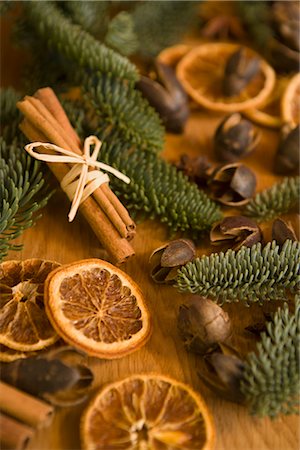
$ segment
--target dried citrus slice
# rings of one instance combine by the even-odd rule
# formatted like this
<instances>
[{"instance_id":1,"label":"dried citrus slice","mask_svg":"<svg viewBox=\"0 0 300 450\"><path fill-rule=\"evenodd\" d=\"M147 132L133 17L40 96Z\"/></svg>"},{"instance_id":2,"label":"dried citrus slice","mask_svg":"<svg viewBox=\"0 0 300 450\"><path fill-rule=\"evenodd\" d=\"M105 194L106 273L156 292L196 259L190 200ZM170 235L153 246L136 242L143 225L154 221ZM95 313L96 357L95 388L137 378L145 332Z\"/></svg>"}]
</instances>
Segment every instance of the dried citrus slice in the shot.
<instances>
[{"instance_id":1,"label":"dried citrus slice","mask_svg":"<svg viewBox=\"0 0 300 450\"><path fill-rule=\"evenodd\" d=\"M168 377L160 375L147 374L143 375L134 375L117 382L108 385L98 392L83 414L80 427L83 450L99 450L103 449L124 450L140 450L144 449L159 450L167 449L208 450L214 448L215 436L214 424L210 413L201 396L186 385Z\"/></svg>"},{"instance_id":2,"label":"dried citrus slice","mask_svg":"<svg viewBox=\"0 0 300 450\"><path fill-rule=\"evenodd\" d=\"M176 73L179 80L190 96L199 104L211 110L227 112L237 112L256 107L263 103L266 98L270 95L275 83L275 73L271 66L251 49L245 47L246 56L260 58L260 69L258 73L248 84L239 95L232 97L224 97L222 90L222 84L224 73L224 68L229 57L241 47L239 45L228 43L208 43L199 46L187 53L180 61L177 66Z\"/></svg>"},{"instance_id":3,"label":"dried citrus slice","mask_svg":"<svg viewBox=\"0 0 300 450\"><path fill-rule=\"evenodd\" d=\"M283 122L289 124L291 128L296 127L300 122L300 72L299 74L294 75L288 84L283 94L281 102L281 108L282 118Z\"/></svg>"},{"instance_id":4,"label":"dried citrus slice","mask_svg":"<svg viewBox=\"0 0 300 450\"><path fill-rule=\"evenodd\" d=\"M45 286L46 310L52 324L63 339L72 345L83 350L90 355L106 358L117 358L140 348L150 336L151 326L150 316L142 294L139 288L127 274L105 261L98 259L90 259L81 261L59 268L49 276Z\"/></svg>"},{"instance_id":5,"label":"dried citrus slice","mask_svg":"<svg viewBox=\"0 0 300 450\"><path fill-rule=\"evenodd\" d=\"M157 57L158 61L159 61L174 68L176 67L178 63L193 47L192 45L184 44L179 44L171 47L166 48L160 52L158 56Z\"/></svg>"},{"instance_id":6,"label":"dried citrus slice","mask_svg":"<svg viewBox=\"0 0 300 450\"><path fill-rule=\"evenodd\" d=\"M35 353L27 352L23 352L15 350L12 349L2 344L0 344L0 362L11 362L16 360L19 359L28 358L26 357L31 356Z\"/></svg>"},{"instance_id":7,"label":"dried citrus slice","mask_svg":"<svg viewBox=\"0 0 300 450\"><path fill-rule=\"evenodd\" d=\"M266 99L259 107L246 110L243 113L247 118L260 125L273 128L280 128L282 124L280 105L282 96L285 89L288 83L288 77L277 77L275 85L270 95Z\"/></svg>"},{"instance_id":8,"label":"dried citrus slice","mask_svg":"<svg viewBox=\"0 0 300 450\"><path fill-rule=\"evenodd\" d=\"M49 273L59 265L55 262L36 259L30 259L23 261L8 261L0 264L0 343L11 348L22 352L27 351L35 351L49 346L57 340L58 336L49 322L45 312L44 303L44 282Z\"/></svg>"}]
</instances>

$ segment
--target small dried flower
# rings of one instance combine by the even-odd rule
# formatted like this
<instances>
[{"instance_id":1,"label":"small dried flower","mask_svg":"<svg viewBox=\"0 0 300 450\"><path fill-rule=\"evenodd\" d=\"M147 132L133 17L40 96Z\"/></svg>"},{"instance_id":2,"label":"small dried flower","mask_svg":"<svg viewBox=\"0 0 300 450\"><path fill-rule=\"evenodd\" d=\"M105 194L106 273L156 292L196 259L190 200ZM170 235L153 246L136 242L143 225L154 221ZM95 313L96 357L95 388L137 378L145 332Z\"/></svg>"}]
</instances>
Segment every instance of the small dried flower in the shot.
<instances>
[{"instance_id":1,"label":"small dried flower","mask_svg":"<svg viewBox=\"0 0 300 450\"><path fill-rule=\"evenodd\" d=\"M216 245L227 244L231 244L233 250L239 250L243 246L250 247L255 244L262 240L262 233L258 225L251 219L247 217L243 216L231 216L225 218L220 222L216 223L212 228L210 234L210 239L212 244Z\"/></svg>"},{"instance_id":2,"label":"small dried flower","mask_svg":"<svg viewBox=\"0 0 300 450\"><path fill-rule=\"evenodd\" d=\"M285 135L281 140L275 158L275 164L274 168L276 173L281 174L294 174L299 173L300 168L299 159L300 161L299 150L300 144L299 140L300 132L300 124L298 126L288 131Z\"/></svg>"},{"instance_id":3,"label":"small dried flower","mask_svg":"<svg viewBox=\"0 0 300 450\"><path fill-rule=\"evenodd\" d=\"M255 130L251 122L242 118L241 114L235 113L224 118L216 130L214 138L214 149L217 158L225 162L232 162L244 157L253 151L259 140L259 135Z\"/></svg>"},{"instance_id":4,"label":"small dried flower","mask_svg":"<svg viewBox=\"0 0 300 450\"><path fill-rule=\"evenodd\" d=\"M186 122L189 116L188 96L177 78L174 70L169 66L158 61L156 61L154 67L156 80L149 77L142 76L136 86L148 100L151 105L156 109L166 127L167 131L175 133L182 133Z\"/></svg>"},{"instance_id":5,"label":"small dried flower","mask_svg":"<svg viewBox=\"0 0 300 450\"><path fill-rule=\"evenodd\" d=\"M294 229L290 221L286 221L280 218L278 218L273 222L272 229L272 240L276 240L277 244L278 243L281 247L287 239L294 241L296 241L297 237Z\"/></svg>"},{"instance_id":6,"label":"small dried flower","mask_svg":"<svg viewBox=\"0 0 300 450\"><path fill-rule=\"evenodd\" d=\"M248 84L255 76L258 72L260 68L260 62L258 58L254 57L250 57L246 55L246 51L242 46L228 58L225 68L224 72L223 87L223 95L229 97L234 96L239 94Z\"/></svg>"},{"instance_id":7,"label":"small dried flower","mask_svg":"<svg viewBox=\"0 0 300 450\"><path fill-rule=\"evenodd\" d=\"M198 296L193 296L186 305L181 305L179 310L178 323L178 328L180 336L184 343L186 348L190 351L202 354L206 354L210 350L214 349L219 343L223 343L230 337L232 330L231 323L228 314L219 306L214 302L206 298Z\"/></svg>"},{"instance_id":8,"label":"small dried flower","mask_svg":"<svg viewBox=\"0 0 300 450\"><path fill-rule=\"evenodd\" d=\"M240 163L229 164L224 165L214 170L208 182L208 184L211 190L212 198L225 205L232 206L238 206L246 204L255 193L256 185L256 178L251 169Z\"/></svg>"},{"instance_id":9,"label":"small dried flower","mask_svg":"<svg viewBox=\"0 0 300 450\"><path fill-rule=\"evenodd\" d=\"M157 283L170 283L174 282L177 275L178 268L190 261L195 257L196 252L194 244L191 240L185 239L179 239L170 242L155 250L151 255L149 260L150 268L150 277Z\"/></svg>"},{"instance_id":10,"label":"small dried flower","mask_svg":"<svg viewBox=\"0 0 300 450\"><path fill-rule=\"evenodd\" d=\"M181 171L192 181L199 185L202 185L206 183L209 177L209 169L211 168L211 164L208 161L207 157L202 155L192 158L186 154L182 154L180 158L179 162L175 164L176 168Z\"/></svg>"}]
</instances>

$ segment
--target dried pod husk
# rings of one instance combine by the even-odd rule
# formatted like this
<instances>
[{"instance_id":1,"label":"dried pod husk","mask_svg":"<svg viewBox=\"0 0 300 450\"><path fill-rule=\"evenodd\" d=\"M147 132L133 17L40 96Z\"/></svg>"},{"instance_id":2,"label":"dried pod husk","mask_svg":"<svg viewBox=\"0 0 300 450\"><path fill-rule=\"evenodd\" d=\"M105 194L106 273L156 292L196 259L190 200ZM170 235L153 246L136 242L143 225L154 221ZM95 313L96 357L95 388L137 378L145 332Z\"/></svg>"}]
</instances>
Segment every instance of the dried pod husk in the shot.
<instances>
[{"instance_id":1,"label":"dried pod husk","mask_svg":"<svg viewBox=\"0 0 300 450\"><path fill-rule=\"evenodd\" d=\"M69 347L63 347L47 353L43 356L39 356L22 359L9 363L1 363L0 368L2 380L32 395L43 398L58 406L70 406L81 402L86 399L93 380L93 375L90 369L84 364L82 364L83 356ZM70 359L71 354L72 363Z\"/></svg>"},{"instance_id":2,"label":"dried pod husk","mask_svg":"<svg viewBox=\"0 0 300 450\"><path fill-rule=\"evenodd\" d=\"M246 51L243 47L241 47L229 57L226 63L224 72L223 85L223 95L229 97L241 94L240 93L258 73L260 68L260 60L255 57L251 57L247 56Z\"/></svg>"},{"instance_id":3,"label":"dried pod husk","mask_svg":"<svg viewBox=\"0 0 300 450\"><path fill-rule=\"evenodd\" d=\"M179 161L175 165L177 169L183 172L190 180L194 182L198 185L202 186L206 184L209 177L211 165L208 160L206 156L200 155L193 158L186 154L181 154Z\"/></svg>"},{"instance_id":4,"label":"dried pod husk","mask_svg":"<svg viewBox=\"0 0 300 450\"><path fill-rule=\"evenodd\" d=\"M180 82L177 78L174 70L169 66L157 60L155 63L155 68L156 80L142 75L136 86L143 94L152 106L156 109L168 131L174 133L182 133L190 112L189 110L188 97Z\"/></svg>"},{"instance_id":5,"label":"dried pod husk","mask_svg":"<svg viewBox=\"0 0 300 450\"><path fill-rule=\"evenodd\" d=\"M286 135L282 137L276 154L275 159L274 169L277 174L289 175L298 174L300 169L300 165L299 163L300 157L299 153L300 143L299 137L300 133L300 124L298 126L288 131Z\"/></svg>"},{"instance_id":6,"label":"dried pod husk","mask_svg":"<svg viewBox=\"0 0 300 450\"><path fill-rule=\"evenodd\" d=\"M189 299L187 304L180 306L177 325L180 336L183 341L186 348L190 351L201 354L205 354L218 346L218 344L225 342L232 335L232 328L230 319L228 315L223 309L210 299L198 296L194 296Z\"/></svg>"},{"instance_id":7,"label":"dried pod husk","mask_svg":"<svg viewBox=\"0 0 300 450\"><path fill-rule=\"evenodd\" d=\"M290 221L285 221L285 220L281 218L276 218L278 219L275 219L272 225L272 240L276 240L276 241L281 247L287 239L294 241L296 241L297 237L294 229Z\"/></svg>"},{"instance_id":8,"label":"dried pod husk","mask_svg":"<svg viewBox=\"0 0 300 450\"><path fill-rule=\"evenodd\" d=\"M242 158L251 153L258 143L260 136L258 132L256 132L251 122L242 118L241 114L235 113L224 118L216 130L214 137L214 148L216 157L220 160L226 162L233 162Z\"/></svg>"},{"instance_id":9,"label":"dried pod husk","mask_svg":"<svg viewBox=\"0 0 300 450\"><path fill-rule=\"evenodd\" d=\"M149 258L150 270L150 277L157 283L171 283L175 281L178 268L195 258L196 251L194 243L188 239L179 239L170 242L153 251Z\"/></svg>"},{"instance_id":10,"label":"dried pod husk","mask_svg":"<svg viewBox=\"0 0 300 450\"><path fill-rule=\"evenodd\" d=\"M300 31L299 8L299 1L277 1L273 2L272 9L272 14L273 24L281 40L287 45L291 48L299 52L300 50L300 43L299 39Z\"/></svg>"},{"instance_id":11,"label":"dried pod husk","mask_svg":"<svg viewBox=\"0 0 300 450\"><path fill-rule=\"evenodd\" d=\"M214 245L230 244L233 250L239 250L243 246L249 247L261 241L263 236L260 227L250 218L243 216L230 216L223 219L223 220L213 225L213 226L210 232L210 242Z\"/></svg>"},{"instance_id":12,"label":"dried pod husk","mask_svg":"<svg viewBox=\"0 0 300 450\"><path fill-rule=\"evenodd\" d=\"M207 373L198 371L199 376L212 391L227 400L238 403L243 403L245 399L240 389L240 384L243 377L244 365L243 361L235 355L224 354L215 352L205 357L205 361L209 370Z\"/></svg>"},{"instance_id":13,"label":"dried pod husk","mask_svg":"<svg viewBox=\"0 0 300 450\"><path fill-rule=\"evenodd\" d=\"M256 185L256 177L251 169L240 163L234 163L230 164L224 165L214 170L208 182L212 198L225 205L232 206L238 206L245 205L255 193Z\"/></svg>"}]
</instances>

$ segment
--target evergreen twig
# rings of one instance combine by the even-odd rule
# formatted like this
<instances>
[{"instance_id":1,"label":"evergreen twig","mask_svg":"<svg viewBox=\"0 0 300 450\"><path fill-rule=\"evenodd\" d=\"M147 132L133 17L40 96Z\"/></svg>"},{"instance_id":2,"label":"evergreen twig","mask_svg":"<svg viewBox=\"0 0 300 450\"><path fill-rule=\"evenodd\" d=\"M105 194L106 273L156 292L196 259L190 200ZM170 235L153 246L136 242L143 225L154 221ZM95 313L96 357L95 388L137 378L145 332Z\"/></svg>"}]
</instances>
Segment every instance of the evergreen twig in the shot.
<instances>
[{"instance_id":1,"label":"evergreen twig","mask_svg":"<svg viewBox=\"0 0 300 450\"><path fill-rule=\"evenodd\" d=\"M252 414L260 416L269 416L273 418L281 414L288 414L299 413L300 371L300 296L295 299L295 312L290 314L287 303L276 312L272 321L267 324L267 332L262 333L260 342L257 346L257 352L248 354L245 364L242 381L240 386Z\"/></svg>"},{"instance_id":2,"label":"evergreen twig","mask_svg":"<svg viewBox=\"0 0 300 450\"><path fill-rule=\"evenodd\" d=\"M107 33L105 37L105 44L114 49L120 53L124 55L130 55L135 53L139 47L139 43L138 38L134 30L134 25L132 17L129 13L125 11L121 11L109 22Z\"/></svg>"},{"instance_id":3,"label":"evergreen twig","mask_svg":"<svg viewBox=\"0 0 300 450\"><path fill-rule=\"evenodd\" d=\"M240 301L245 303L268 300L284 299L288 291L294 292L299 287L300 279L300 242L287 240L281 250L274 240L262 249L261 242L249 248L243 247L237 252L230 249L225 253L216 253L198 258L182 267L178 272L177 281L177 286L181 292L189 292L214 299L221 304L225 302Z\"/></svg>"},{"instance_id":4,"label":"evergreen twig","mask_svg":"<svg viewBox=\"0 0 300 450\"><path fill-rule=\"evenodd\" d=\"M295 204L299 203L300 195L300 177L286 178L281 182L274 185L270 188L258 193L247 205L245 209L245 214L254 218L258 221L268 220L288 212Z\"/></svg>"}]
</instances>

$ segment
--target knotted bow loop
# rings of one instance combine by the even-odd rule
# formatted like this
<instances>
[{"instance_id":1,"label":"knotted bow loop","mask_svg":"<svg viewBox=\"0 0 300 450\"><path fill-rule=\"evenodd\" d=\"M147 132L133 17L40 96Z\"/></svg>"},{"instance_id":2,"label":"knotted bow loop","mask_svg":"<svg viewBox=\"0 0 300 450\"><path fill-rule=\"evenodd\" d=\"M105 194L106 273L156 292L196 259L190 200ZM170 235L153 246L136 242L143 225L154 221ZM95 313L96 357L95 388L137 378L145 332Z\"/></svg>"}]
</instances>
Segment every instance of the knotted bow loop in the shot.
<instances>
[{"instance_id":1,"label":"knotted bow loop","mask_svg":"<svg viewBox=\"0 0 300 450\"><path fill-rule=\"evenodd\" d=\"M109 176L101 171L101 169L112 174L127 184L130 183L130 179L125 175L108 165L97 161L100 151L102 143L97 137L92 135L86 138L84 142L84 150L82 155L78 155L73 152L50 143L35 142L26 145L25 150L33 157L38 160L50 163L69 163L74 165L61 181L61 187L72 202L68 217L70 222L75 218L78 209L81 203L87 199L94 191L104 183L109 182ZM34 151L34 147L42 147L57 152L57 155L52 155L40 153ZM97 170L89 171L89 168L96 168ZM93 152L91 154L91 146L94 146Z\"/></svg>"}]
</instances>

